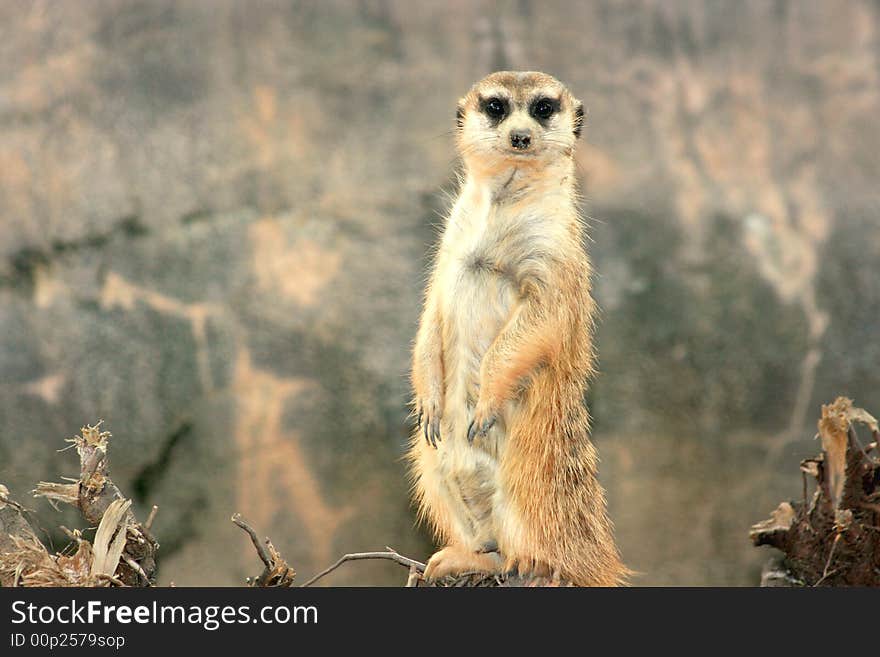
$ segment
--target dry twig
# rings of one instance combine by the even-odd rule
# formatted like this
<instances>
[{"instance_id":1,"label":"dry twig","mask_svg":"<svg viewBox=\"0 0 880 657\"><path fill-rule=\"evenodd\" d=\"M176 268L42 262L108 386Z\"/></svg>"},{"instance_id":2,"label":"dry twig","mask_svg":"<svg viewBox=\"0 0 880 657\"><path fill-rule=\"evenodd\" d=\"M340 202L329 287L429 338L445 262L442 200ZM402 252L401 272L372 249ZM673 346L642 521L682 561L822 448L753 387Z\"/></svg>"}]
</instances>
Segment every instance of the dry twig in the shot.
<instances>
[{"instance_id":1,"label":"dry twig","mask_svg":"<svg viewBox=\"0 0 880 657\"><path fill-rule=\"evenodd\" d=\"M401 555L395 551L389 550L378 552L368 552L347 554L341 557L338 561L303 584L302 587L308 587L332 572L348 561L376 559L381 559L390 560L409 568L414 568L420 573L424 573L425 568L425 564Z\"/></svg>"},{"instance_id":2,"label":"dry twig","mask_svg":"<svg viewBox=\"0 0 880 657\"><path fill-rule=\"evenodd\" d=\"M292 587L296 573L282 557L268 538L265 539L265 547L261 544L254 529L241 518L240 514L236 513L232 517L232 522L248 534L264 566L263 574L255 578L248 578L248 585L256 587Z\"/></svg>"}]
</instances>

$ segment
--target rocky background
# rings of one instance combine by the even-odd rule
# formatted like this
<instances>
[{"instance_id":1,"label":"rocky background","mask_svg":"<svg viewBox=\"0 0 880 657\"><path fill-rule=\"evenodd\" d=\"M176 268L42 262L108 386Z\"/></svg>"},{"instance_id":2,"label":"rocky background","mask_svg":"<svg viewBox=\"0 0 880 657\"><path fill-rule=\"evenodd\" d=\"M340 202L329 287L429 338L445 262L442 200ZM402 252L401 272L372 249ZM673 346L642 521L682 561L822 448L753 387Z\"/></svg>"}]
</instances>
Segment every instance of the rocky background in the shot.
<instances>
[{"instance_id":1,"label":"rocky background","mask_svg":"<svg viewBox=\"0 0 880 657\"><path fill-rule=\"evenodd\" d=\"M496 68L541 69L559 76L586 102L588 130L579 155L602 314L598 338L602 372L589 394L605 482L624 557L645 585L756 584L765 554L749 546L747 529L784 499L801 495L791 467L818 448L812 440L821 402L846 393L875 415L880 408L880 122L880 6L875 2L539 2L111 1L65 2L11 0L0 3L0 480L22 499L37 481L77 472L76 457L54 451L83 424L101 417L112 432L113 477L143 511L156 503L162 583L230 585L260 570L248 540L228 519L237 510L272 541L305 578L346 552L390 547L420 559L430 554L430 540L414 523L400 458L407 435L408 352L416 327L427 252L454 185L454 101L477 79ZM401 584L406 573L394 564L362 562L338 570L327 584ZM58 512L34 500L46 527L59 525Z\"/></svg>"}]
</instances>

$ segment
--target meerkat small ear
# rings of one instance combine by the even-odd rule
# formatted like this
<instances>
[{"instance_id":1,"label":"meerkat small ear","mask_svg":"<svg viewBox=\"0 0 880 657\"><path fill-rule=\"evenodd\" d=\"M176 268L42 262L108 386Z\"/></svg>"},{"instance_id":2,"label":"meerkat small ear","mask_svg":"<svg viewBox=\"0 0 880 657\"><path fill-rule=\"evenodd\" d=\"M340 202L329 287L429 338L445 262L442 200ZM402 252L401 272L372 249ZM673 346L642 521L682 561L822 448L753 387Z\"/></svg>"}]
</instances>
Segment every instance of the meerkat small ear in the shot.
<instances>
[{"instance_id":1,"label":"meerkat small ear","mask_svg":"<svg viewBox=\"0 0 880 657\"><path fill-rule=\"evenodd\" d=\"M579 138L581 134L584 122L584 115L583 104L579 101L575 102L574 114L575 118L574 123L574 134L576 138Z\"/></svg>"},{"instance_id":2,"label":"meerkat small ear","mask_svg":"<svg viewBox=\"0 0 880 657\"><path fill-rule=\"evenodd\" d=\"M459 129L463 128L465 111L463 102L459 101L456 112L456 124Z\"/></svg>"}]
</instances>

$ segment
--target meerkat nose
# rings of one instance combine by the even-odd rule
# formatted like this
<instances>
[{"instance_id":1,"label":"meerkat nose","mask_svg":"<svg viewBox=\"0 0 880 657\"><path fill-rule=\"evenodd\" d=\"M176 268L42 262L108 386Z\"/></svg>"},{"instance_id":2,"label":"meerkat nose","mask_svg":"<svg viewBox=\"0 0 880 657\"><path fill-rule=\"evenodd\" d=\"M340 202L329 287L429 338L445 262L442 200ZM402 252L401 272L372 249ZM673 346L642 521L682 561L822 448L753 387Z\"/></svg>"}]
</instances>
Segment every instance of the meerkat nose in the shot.
<instances>
[{"instance_id":1,"label":"meerkat nose","mask_svg":"<svg viewBox=\"0 0 880 657\"><path fill-rule=\"evenodd\" d=\"M527 130L513 130L510 134L510 141L512 146L517 149L522 150L529 148L531 141L531 133Z\"/></svg>"}]
</instances>

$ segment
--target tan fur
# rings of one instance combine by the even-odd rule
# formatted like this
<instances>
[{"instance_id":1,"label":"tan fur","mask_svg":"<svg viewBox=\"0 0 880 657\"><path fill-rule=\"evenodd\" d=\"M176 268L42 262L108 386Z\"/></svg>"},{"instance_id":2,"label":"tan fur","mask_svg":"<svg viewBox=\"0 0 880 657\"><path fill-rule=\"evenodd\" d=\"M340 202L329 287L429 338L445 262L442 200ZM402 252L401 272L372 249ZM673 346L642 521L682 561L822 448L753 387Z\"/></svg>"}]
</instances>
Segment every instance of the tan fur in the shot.
<instances>
[{"instance_id":1,"label":"tan fur","mask_svg":"<svg viewBox=\"0 0 880 657\"><path fill-rule=\"evenodd\" d=\"M593 369L592 335L594 306L590 293L590 265L582 244L582 229L577 210L573 158L578 102L556 79L541 73L500 72L479 81L461 101L457 143L466 170L460 193L448 218L426 292L425 305L413 353L412 380L420 423L410 445L414 493L423 516L447 546L428 561L428 577L472 570L486 572L513 570L555 574L580 585L615 585L623 583L629 572L620 560L607 514L604 492L596 478L597 456L588 434L589 417L582 398ZM537 95L558 99L559 109L543 126L529 114L529 104ZM496 125L480 108L487 97L506 97L511 112ZM513 129L532 131L532 146L526 154L514 151L508 136ZM470 444L467 431L472 422L482 430Z\"/></svg>"}]
</instances>

